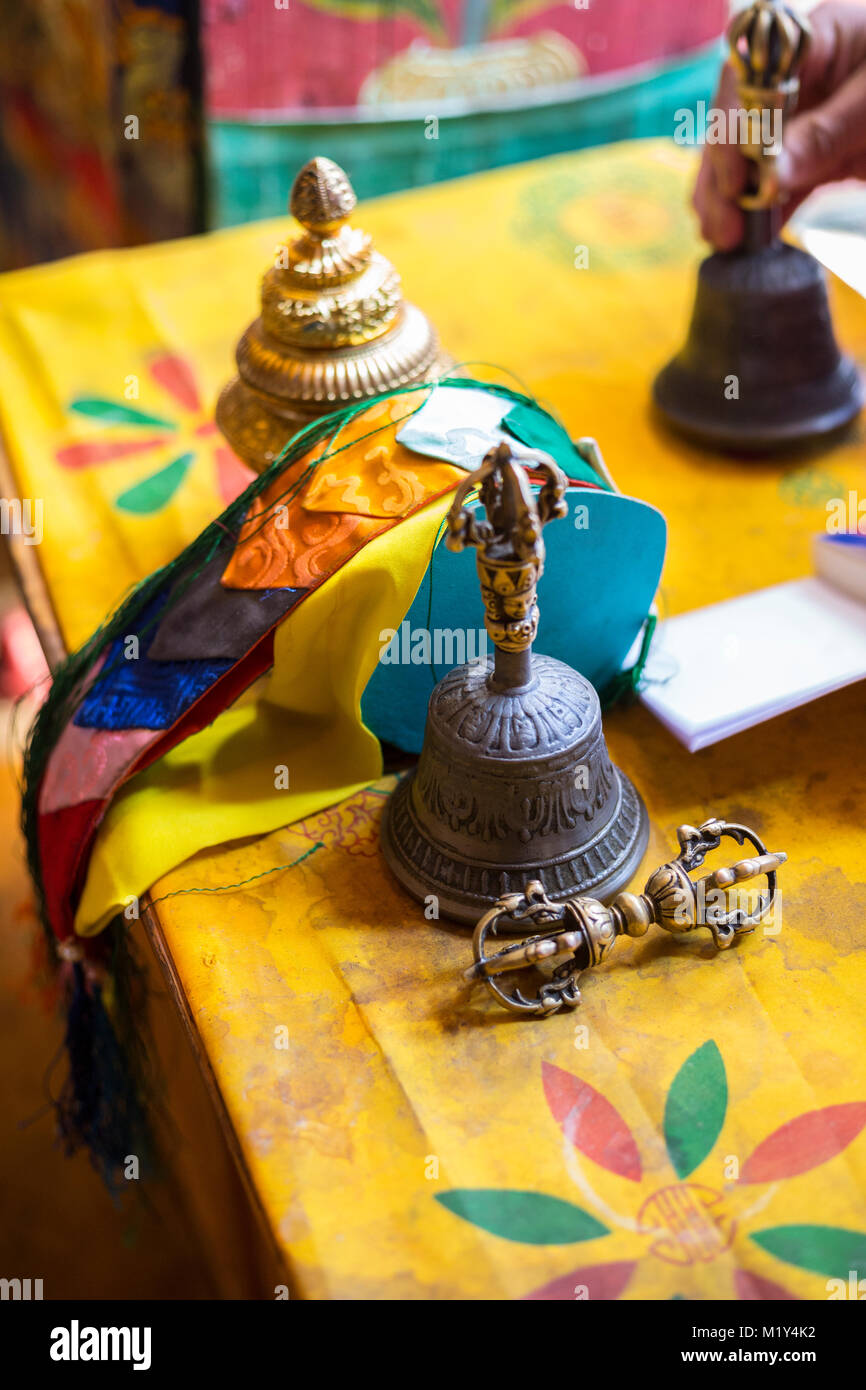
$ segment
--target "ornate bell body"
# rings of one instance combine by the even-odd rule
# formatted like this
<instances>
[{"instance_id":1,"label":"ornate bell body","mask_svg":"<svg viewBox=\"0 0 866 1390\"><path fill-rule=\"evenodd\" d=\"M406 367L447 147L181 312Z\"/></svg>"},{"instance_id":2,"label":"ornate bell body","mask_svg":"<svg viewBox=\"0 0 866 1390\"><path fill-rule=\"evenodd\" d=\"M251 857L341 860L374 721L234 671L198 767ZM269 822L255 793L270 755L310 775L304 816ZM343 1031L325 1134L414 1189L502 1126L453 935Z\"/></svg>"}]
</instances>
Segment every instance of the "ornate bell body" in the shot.
<instances>
[{"instance_id":1,"label":"ornate bell body","mask_svg":"<svg viewBox=\"0 0 866 1390\"><path fill-rule=\"evenodd\" d=\"M398 387L436 377L450 366L450 359L441 354L435 329L420 309L402 298L399 276L393 266L372 247L369 235L347 223L357 201L345 173L329 159L315 158L299 172L292 190L289 208L301 227L300 235L279 248L274 266L263 275L260 314L241 337L237 350L238 375L222 390L215 413L218 425L237 454L259 472L270 465L296 431L320 416Z\"/></svg>"},{"instance_id":2,"label":"ornate bell body","mask_svg":"<svg viewBox=\"0 0 866 1390\"><path fill-rule=\"evenodd\" d=\"M833 332L823 270L812 256L779 240L772 170L781 148L780 121L795 109L799 90L797 71L809 42L809 28L782 0L759 0L734 17L729 31L732 59L738 74L740 148L750 162L750 179L742 203L746 227L744 243L737 251L711 255L700 267L695 307L685 348L661 371L654 384L654 401L669 425L702 445L736 453L763 453L829 436L847 426L863 408L863 390L855 364L841 354Z\"/></svg>"},{"instance_id":3,"label":"ornate bell body","mask_svg":"<svg viewBox=\"0 0 866 1390\"><path fill-rule=\"evenodd\" d=\"M648 840L646 811L633 785L607 756L597 693L587 681L564 663L530 653L538 622L536 587L543 569L542 526L565 511L565 476L550 462L532 466L546 478L536 503L524 468L512 461L508 445L499 445L459 489L448 517L450 548L476 545L487 631L495 646L495 662L472 663L454 669L439 682L430 698L424 744L417 770L403 779L389 801L383 826L383 851L391 870L416 900L436 897L440 914L469 925L504 895L522 892L528 879L539 880L553 902L586 892L603 899L617 893L635 874ZM488 520L482 522L463 504L470 490L479 485Z\"/></svg>"}]
</instances>

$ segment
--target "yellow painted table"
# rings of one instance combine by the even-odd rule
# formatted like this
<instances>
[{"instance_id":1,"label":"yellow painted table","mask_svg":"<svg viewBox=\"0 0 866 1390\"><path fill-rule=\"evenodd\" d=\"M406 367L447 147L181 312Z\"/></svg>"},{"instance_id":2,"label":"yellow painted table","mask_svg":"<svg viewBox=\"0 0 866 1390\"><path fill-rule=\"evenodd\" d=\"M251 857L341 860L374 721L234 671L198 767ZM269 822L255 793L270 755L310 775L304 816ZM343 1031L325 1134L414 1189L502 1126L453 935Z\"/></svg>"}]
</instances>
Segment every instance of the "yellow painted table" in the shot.
<instances>
[{"instance_id":1,"label":"yellow painted table","mask_svg":"<svg viewBox=\"0 0 866 1390\"><path fill-rule=\"evenodd\" d=\"M580 1010L543 1021L513 1020L459 982L469 946L461 930L427 921L390 880L379 857L378 832L387 781L299 826L201 854L154 886L153 896L244 880L324 842L300 867L231 893L175 896L153 910L150 926L255 1201L298 1296L341 1298L827 1298L829 1280L866 1266L866 1041L863 1021L866 785L858 754L866 737L863 689L857 686L691 756L639 706L608 716L610 753L642 790L653 824L645 870L671 856L676 825L716 815L752 824L771 847L787 849L781 927L715 957L704 942L631 941L586 983ZM657 432L647 406L650 376L683 339L700 251L685 206L692 165L682 152L653 142L562 157L370 203L362 219L458 359L505 364L578 435L597 435L619 487L659 506L669 521L669 547L660 600L663 616L808 573L810 535L824 526L826 501L864 487L863 434L806 463L711 460ZM219 507L220 457L209 423L237 334L254 312L256 280L285 225L277 223L19 273L0 280L0 417L21 494L63 499L71 533L47 529L37 555L67 644L82 641L128 584L174 554ZM196 384L158 444L88 468L86 446L130 436L69 407L71 399L117 398L129 376L144 384L136 405L165 415L150 364L168 357L188 364L178 379ZM123 510L116 499L190 452L181 483L161 512ZM836 327L848 351L866 362L866 309L854 293L834 284ZM58 452L78 446L81 468L58 465Z\"/></svg>"}]
</instances>

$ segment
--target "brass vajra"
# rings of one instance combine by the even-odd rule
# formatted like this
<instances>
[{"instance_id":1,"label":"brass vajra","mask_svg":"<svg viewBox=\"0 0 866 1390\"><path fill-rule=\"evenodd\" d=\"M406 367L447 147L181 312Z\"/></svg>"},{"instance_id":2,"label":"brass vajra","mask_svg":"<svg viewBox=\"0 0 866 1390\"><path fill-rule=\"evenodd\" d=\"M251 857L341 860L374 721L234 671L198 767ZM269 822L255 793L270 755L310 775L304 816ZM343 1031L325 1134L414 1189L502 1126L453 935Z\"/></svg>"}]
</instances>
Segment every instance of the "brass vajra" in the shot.
<instances>
[{"instance_id":1,"label":"brass vajra","mask_svg":"<svg viewBox=\"0 0 866 1390\"><path fill-rule=\"evenodd\" d=\"M811 38L811 27L793 8L779 0L756 0L752 5L738 13L731 22L728 32L732 63L738 79L738 101L746 119L740 126L740 149L753 164L749 188L739 201L747 209L768 208L777 201L777 192L773 176L773 166L781 150L781 123L796 110L800 86L798 73L806 54Z\"/></svg>"},{"instance_id":2,"label":"brass vajra","mask_svg":"<svg viewBox=\"0 0 866 1390\"><path fill-rule=\"evenodd\" d=\"M678 936L707 926L718 949L725 949L767 917L776 898L776 869L787 860L785 852L769 852L751 829L712 818L697 829L687 825L678 828L679 855L653 872L640 896L622 891L607 908L595 898L576 897L560 902L551 901L538 881L528 883L524 893L505 896L478 921L473 940L474 963L463 975L469 981L483 980L498 1002L510 1011L545 1016L580 1003L579 974L605 961L619 936L642 937L653 923ZM753 847L756 854L694 880L689 875L725 837ZM751 912L729 904L726 892L740 883L765 875L768 883ZM535 967L541 979L536 995L526 996L519 986L509 991L504 984L511 972ZM487 945L501 927L509 932L536 931L488 956Z\"/></svg>"},{"instance_id":3,"label":"brass vajra","mask_svg":"<svg viewBox=\"0 0 866 1390\"><path fill-rule=\"evenodd\" d=\"M567 516L568 508L565 498L567 478L555 463L539 457L532 465L545 480L536 500L525 468L513 459L508 443L501 443L487 453L480 468L463 480L447 516L447 547L458 552L468 545L476 547L477 567L485 610L485 627L497 650L516 653L528 652L536 636L539 614L536 599L537 585L543 571L545 552L541 529L550 520ZM481 519L465 505L467 496L477 486L487 519Z\"/></svg>"}]
</instances>

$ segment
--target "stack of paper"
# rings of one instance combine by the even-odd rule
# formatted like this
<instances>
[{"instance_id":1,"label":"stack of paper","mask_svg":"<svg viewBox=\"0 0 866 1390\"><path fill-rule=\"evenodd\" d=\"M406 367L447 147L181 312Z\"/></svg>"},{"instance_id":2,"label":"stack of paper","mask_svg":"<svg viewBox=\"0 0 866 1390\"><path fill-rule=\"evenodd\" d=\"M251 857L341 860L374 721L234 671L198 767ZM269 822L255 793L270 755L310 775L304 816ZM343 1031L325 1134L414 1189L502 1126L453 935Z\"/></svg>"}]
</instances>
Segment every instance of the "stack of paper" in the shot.
<instances>
[{"instance_id":1,"label":"stack of paper","mask_svg":"<svg viewBox=\"0 0 866 1390\"><path fill-rule=\"evenodd\" d=\"M642 702L692 752L866 677L866 605L822 578L814 577L786 583L669 619L659 625L646 670Z\"/></svg>"}]
</instances>

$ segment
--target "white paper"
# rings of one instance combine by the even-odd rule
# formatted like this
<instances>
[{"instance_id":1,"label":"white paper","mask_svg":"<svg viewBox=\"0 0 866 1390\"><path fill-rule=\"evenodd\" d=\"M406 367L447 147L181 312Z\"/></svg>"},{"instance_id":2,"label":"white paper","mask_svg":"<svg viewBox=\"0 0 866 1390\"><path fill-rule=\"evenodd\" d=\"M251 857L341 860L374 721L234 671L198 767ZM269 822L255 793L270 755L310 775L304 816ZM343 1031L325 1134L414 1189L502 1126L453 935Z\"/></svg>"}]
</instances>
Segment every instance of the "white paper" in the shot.
<instances>
[{"instance_id":1,"label":"white paper","mask_svg":"<svg viewBox=\"0 0 866 1390\"><path fill-rule=\"evenodd\" d=\"M862 296L866 297L866 239L863 235L841 230L806 227L801 232L801 239L805 248L821 263Z\"/></svg>"},{"instance_id":2,"label":"white paper","mask_svg":"<svg viewBox=\"0 0 866 1390\"><path fill-rule=\"evenodd\" d=\"M424 405L401 424L396 434L397 441L417 453L449 462L467 471L478 469L488 449L506 440L515 458L538 458L541 451L529 449L501 428L501 420L511 407L510 401L482 389L437 386Z\"/></svg>"},{"instance_id":3,"label":"white paper","mask_svg":"<svg viewBox=\"0 0 866 1390\"><path fill-rule=\"evenodd\" d=\"M692 752L866 677L866 606L817 578L811 577L775 586L660 622L645 672L645 685L640 698L678 740Z\"/></svg>"},{"instance_id":4,"label":"white paper","mask_svg":"<svg viewBox=\"0 0 866 1390\"><path fill-rule=\"evenodd\" d=\"M827 185L813 193L797 211L790 225L803 247L833 273L866 298L866 191L860 181L848 180L842 183Z\"/></svg>"}]
</instances>

